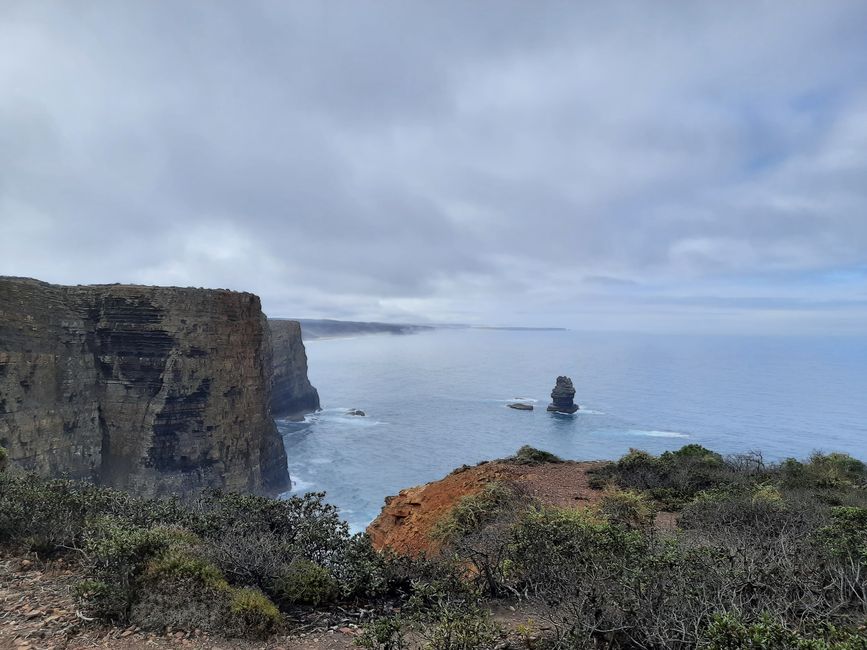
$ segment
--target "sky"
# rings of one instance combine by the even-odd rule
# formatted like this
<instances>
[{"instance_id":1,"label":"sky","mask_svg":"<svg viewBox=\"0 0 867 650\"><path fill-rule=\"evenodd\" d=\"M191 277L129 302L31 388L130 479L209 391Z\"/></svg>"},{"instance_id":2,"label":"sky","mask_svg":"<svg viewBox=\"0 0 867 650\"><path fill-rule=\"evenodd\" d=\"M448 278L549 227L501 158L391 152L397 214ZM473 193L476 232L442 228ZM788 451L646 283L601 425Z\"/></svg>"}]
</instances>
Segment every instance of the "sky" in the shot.
<instances>
[{"instance_id":1,"label":"sky","mask_svg":"<svg viewBox=\"0 0 867 650\"><path fill-rule=\"evenodd\" d=\"M227 288L256 292L271 316L565 327L579 329L776 334L862 334L867 332L867 3L861 1L644 2L333 0L274 2L209 0L89 1L0 0L0 273L66 284L115 282Z\"/></svg>"}]
</instances>

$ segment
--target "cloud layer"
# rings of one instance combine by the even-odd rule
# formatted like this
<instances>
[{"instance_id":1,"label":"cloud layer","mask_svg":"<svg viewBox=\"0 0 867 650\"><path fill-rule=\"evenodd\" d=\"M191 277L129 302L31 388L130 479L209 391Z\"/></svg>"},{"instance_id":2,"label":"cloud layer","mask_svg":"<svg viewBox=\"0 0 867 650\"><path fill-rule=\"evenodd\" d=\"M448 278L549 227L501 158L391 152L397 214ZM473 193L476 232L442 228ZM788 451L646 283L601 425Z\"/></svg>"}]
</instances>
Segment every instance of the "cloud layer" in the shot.
<instances>
[{"instance_id":1,"label":"cloud layer","mask_svg":"<svg viewBox=\"0 0 867 650\"><path fill-rule=\"evenodd\" d=\"M272 315L559 325L574 327L670 330L859 332L867 320L867 7L863 2L635 3L419 2L33 2L29 0L0 5L0 272L68 283L129 282L228 287L256 291Z\"/></svg>"}]
</instances>

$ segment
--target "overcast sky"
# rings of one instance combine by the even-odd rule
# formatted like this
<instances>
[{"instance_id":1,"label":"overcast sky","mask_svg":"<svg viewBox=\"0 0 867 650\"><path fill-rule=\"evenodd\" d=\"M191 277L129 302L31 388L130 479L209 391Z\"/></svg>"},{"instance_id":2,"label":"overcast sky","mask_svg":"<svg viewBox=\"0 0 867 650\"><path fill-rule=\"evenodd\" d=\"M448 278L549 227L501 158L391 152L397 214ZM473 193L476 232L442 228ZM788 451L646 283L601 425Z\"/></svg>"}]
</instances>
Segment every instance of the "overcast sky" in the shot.
<instances>
[{"instance_id":1,"label":"overcast sky","mask_svg":"<svg viewBox=\"0 0 867 650\"><path fill-rule=\"evenodd\" d=\"M867 2L699 2L427 1L69 1L0 0L0 273L71 284L121 282L233 288L257 292L269 315L674 331L864 333L867 329Z\"/></svg>"}]
</instances>

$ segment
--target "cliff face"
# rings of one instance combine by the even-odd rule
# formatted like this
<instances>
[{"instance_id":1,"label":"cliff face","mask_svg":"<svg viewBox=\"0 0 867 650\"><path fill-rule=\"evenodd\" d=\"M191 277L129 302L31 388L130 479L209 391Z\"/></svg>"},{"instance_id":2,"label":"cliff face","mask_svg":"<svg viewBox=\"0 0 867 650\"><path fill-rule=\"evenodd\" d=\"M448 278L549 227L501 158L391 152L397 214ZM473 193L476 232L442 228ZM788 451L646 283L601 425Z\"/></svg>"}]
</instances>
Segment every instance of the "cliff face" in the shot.
<instances>
[{"instance_id":1,"label":"cliff face","mask_svg":"<svg viewBox=\"0 0 867 650\"><path fill-rule=\"evenodd\" d=\"M284 417L317 410L320 406L318 391L311 385L308 376L307 360L305 348L302 341L300 324L296 321L269 319L273 355L272 364L273 371L272 378L271 409L274 417Z\"/></svg>"},{"instance_id":2,"label":"cliff face","mask_svg":"<svg viewBox=\"0 0 867 650\"><path fill-rule=\"evenodd\" d=\"M0 446L6 446L13 464L43 474L82 478L148 495L190 491L209 486L252 492L276 492L289 486L284 447L270 415L271 357L269 329L258 298L251 294L217 290L112 285L64 287L21 278L0 278Z\"/></svg>"}]
</instances>

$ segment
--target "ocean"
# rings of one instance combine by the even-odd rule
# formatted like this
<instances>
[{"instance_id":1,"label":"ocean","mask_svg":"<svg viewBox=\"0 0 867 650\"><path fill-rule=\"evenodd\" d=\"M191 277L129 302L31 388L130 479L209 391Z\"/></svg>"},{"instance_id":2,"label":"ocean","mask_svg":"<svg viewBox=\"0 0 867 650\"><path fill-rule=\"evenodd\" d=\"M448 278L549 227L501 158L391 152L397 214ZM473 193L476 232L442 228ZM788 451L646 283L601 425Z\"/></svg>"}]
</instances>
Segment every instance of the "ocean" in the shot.
<instances>
[{"instance_id":1,"label":"ocean","mask_svg":"<svg viewBox=\"0 0 867 650\"><path fill-rule=\"evenodd\" d=\"M807 456L815 450L848 452L867 461L867 338L688 336L468 329L442 329L410 335L373 335L306 342L310 379L320 392L323 409L300 422L278 421L287 452L294 493L323 490L354 530L361 530L379 513L385 497L411 486L437 479L461 465L508 456L525 443L569 459L615 459L633 447L657 453L695 442L725 454L760 450L768 460ZM558 374L571 376L581 410L572 416L545 411ZM520 399L536 404L533 412L512 410L506 404ZM348 408L364 410L366 417L346 415Z\"/></svg>"}]
</instances>

